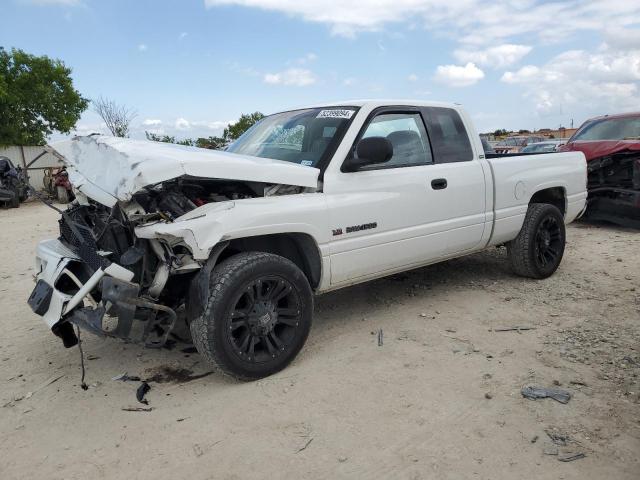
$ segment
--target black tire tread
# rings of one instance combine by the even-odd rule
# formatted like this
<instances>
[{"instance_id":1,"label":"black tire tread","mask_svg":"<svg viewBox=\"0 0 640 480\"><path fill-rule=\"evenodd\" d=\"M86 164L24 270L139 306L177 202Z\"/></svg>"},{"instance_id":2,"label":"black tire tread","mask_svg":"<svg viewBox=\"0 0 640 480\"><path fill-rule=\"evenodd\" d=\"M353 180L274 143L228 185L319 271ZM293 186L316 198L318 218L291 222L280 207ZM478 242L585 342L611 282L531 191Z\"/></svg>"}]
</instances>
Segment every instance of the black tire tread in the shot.
<instances>
[{"instance_id":1,"label":"black tire tread","mask_svg":"<svg viewBox=\"0 0 640 480\"><path fill-rule=\"evenodd\" d=\"M517 237L512 241L507 243L507 250L511 268L516 275L536 279L540 279L548 277L550 275L542 275L534 263L530 251L530 246L536 233L535 227L538 223L541 216L547 215L550 209L554 209L562 219L562 215L555 205L543 203L531 203L528 208L523 225Z\"/></svg>"},{"instance_id":2,"label":"black tire tread","mask_svg":"<svg viewBox=\"0 0 640 480\"><path fill-rule=\"evenodd\" d=\"M233 370L219 350L212 347L216 329L221 327L221 322L207 320L213 317L213 310L216 303L223 294L226 286L230 283L232 278L240 271L258 264L266 260L282 262L298 267L288 259L274 254L254 251L255 252L243 252L235 255L223 261L212 270L209 282L209 294L206 306L202 314L191 321L190 328L193 342L198 352L202 355L212 364L214 368L226 375L231 376L239 380L245 381L256 380L255 376L242 375Z\"/></svg>"}]
</instances>

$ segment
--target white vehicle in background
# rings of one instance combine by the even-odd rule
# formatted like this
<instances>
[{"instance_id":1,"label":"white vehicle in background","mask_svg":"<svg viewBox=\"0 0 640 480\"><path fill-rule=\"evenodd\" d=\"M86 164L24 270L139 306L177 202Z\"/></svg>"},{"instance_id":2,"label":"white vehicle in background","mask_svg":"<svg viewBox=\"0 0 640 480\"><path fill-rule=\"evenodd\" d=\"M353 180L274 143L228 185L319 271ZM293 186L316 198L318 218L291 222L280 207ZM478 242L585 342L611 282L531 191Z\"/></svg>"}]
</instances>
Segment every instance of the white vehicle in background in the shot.
<instances>
[{"instance_id":1,"label":"white vehicle in background","mask_svg":"<svg viewBox=\"0 0 640 480\"><path fill-rule=\"evenodd\" d=\"M28 302L67 347L77 343L72 324L101 335L125 338L151 345L162 345L183 312L198 351L224 372L242 379L258 379L285 368L302 348L311 327L314 295L505 244L514 273L541 280L557 270L565 248L565 225L580 215L586 200L586 162L581 152L522 156L485 155L480 138L464 110L459 105L405 101L357 101L288 111L263 118L224 152L102 136L78 137L54 147L63 155L77 198L60 218L60 238L41 242L37 250L37 284Z\"/></svg>"},{"instance_id":2,"label":"white vehicle in background","mask_svg":"<svg viewBox=\"0 0 640 480\"><path fill-rule=\"evenodd\" d=\"M566 140L546 140L544 141L535 143L528 145L521 150L520 153L545 153L554 152L558 150L558 148L566 143Z\"/></svg>"},{"instance_id":3,"label":"white vehicle in background","mask_svg":"<svg viewBox=\"0 0 640 480\"><path fill-rule=\"evenodd\" d=\"M545 140L545 137L530 135L522 135L518 136L514 136L508 137L495 144L494 147L495 152L500 154L519 153L528 146Z\"/></svg>"}]
</instances>

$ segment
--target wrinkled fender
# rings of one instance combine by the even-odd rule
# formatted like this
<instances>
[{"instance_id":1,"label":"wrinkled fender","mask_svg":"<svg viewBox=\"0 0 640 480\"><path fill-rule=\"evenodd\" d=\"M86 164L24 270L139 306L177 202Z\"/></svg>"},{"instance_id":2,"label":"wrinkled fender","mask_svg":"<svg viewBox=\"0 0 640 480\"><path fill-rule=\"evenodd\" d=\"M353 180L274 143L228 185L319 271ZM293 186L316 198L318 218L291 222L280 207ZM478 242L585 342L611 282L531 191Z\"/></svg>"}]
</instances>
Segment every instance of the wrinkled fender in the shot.
<instances>
[{"instance_id":1,"label":"wrinkled fender","mask_svg":"<svg viewBox=\"0 0 640 480\"><path fill-rule=\"evenodd\" d=\"M214 246L221 242L247 237L285 233L303 233L313 238L322 257L328 256L328 243L330 239L330 232L328 216L324 194L320 193L305 193L301 194L264 197L206 204L195 209L171 223L161 222L142 225L134 230L139 238L154 239L152 238L181 239L190 248L195 259L201 261L207 261Z\"/></svg>"}]
</instances>

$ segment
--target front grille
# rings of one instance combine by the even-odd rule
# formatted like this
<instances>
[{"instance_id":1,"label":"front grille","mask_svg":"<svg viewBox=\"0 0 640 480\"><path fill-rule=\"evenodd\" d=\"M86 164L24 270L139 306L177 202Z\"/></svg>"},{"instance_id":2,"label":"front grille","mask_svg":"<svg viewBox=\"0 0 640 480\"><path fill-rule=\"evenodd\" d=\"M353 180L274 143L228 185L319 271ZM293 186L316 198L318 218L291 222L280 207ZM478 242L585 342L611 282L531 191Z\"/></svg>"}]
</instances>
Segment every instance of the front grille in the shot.
<instances>
[{"instance_id":1,"label":"front grille","mask_svg":"<svg viewBox=\"0 0 640 480\"><path fill-rule=\"evenodd\" d=\"M94 270L108 266L110 262L105 258L97 254L98 248L93 231L89 226L76 216L73 216L73 211L69 212L65 212L59 222L61 240L62 240L86 263Z\"/></svg>"}]
</instances>

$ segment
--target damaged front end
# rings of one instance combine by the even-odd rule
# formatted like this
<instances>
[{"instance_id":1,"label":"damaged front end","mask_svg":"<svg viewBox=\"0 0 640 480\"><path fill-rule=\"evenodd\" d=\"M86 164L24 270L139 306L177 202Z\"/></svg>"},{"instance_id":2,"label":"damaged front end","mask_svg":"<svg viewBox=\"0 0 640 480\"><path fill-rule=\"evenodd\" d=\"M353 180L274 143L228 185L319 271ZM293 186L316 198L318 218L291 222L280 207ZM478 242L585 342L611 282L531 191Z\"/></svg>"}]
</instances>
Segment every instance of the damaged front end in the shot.
<instances>
[{"instance_id":1,"label":"damaged front end","mask_svg":"<svg viewBox=\"0 0 640 480\"><path fill-rule=\"evenodd\" d=\"M115 337L152 347L164 346L178 319L176 312L185 306L193 279L208 263L213 245L201 250L189 228L190 218L206 223L205 230L210 233L215 223L210 218L212 204L220 204L219 210L226 211L238 201L270 196L301 193L317 180L316 170L292 165L274 164L272 170L246 167L256 161L219 152L178 150L171 146L143 145L135 141L116 143L111 139L77 138L67 146L65 158L77 197L59 219L59 238L39 242L36 255L36 285L28 301L33 311L38 314L68 348L78 342L73 326L77 326L102 337ZM273 170L284 172L284 180L297 181L298 185L273 182ZM165 169L159 170L149 153L157 152ZM220 177L213 177L217 164ZM164 228L169 234L157 233ZM118 168L109 167L109 161Z\"/></svg>"},{"instance_id":2,"label":"damaged front end","mask_svg":"<svg viewBox=\"0 0 640 480\"><path fill-rule=\"evenodd\" d=\"M566 144L560 147L559 151L579 151L584 154L587 162L588 180L587 186L588 194L587 208L584 215L586 219L611 222L625 227L640 228L640 113L625 113L598 117L585 121Z\"/></svg>"},{"instance_id":3,"label":"damaged front end","mask_svg":"<svg viewBox=\"0 0 640 480\"><path fill-rule=\"evenodd\" d=\"M76 325L99 336L117 337L149 346L162 346L176 323L175 308L179 307L180 289L172 288L165 292L170 275L179 273L185 275L199 270L200 265L182 255L177 255L169 244L161 240L146 240L136 238L133 225L118 205L111 208L90 201L85 204L74 205L62 214L59 239L41 242L37 250L37 284L29 300L32 310L44 317L54 333L62 338L66 347L76 344L75 334L71 325Z\"/></svg>"},{"instance_id":4,"label":"damaged front end","mask_svg":"<svg viewBox=\"0 0 640 480\"><path fill-rule=\"evenodd\" d=\"M585 217L589 219L606 221L633 228L640 228L640 151L623 151L590 160L587 165L588 171L588 202Z\"/></svg>"}]
</instances>

